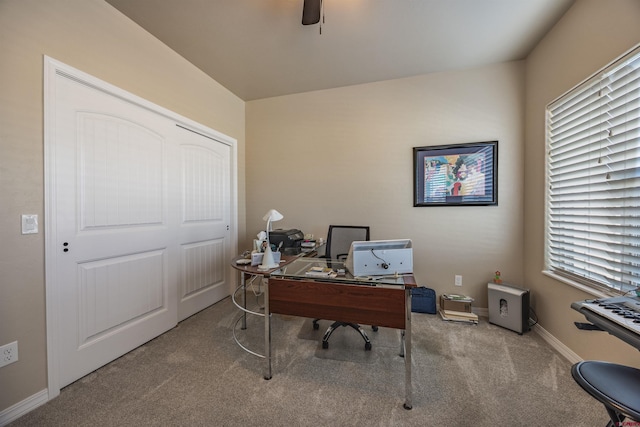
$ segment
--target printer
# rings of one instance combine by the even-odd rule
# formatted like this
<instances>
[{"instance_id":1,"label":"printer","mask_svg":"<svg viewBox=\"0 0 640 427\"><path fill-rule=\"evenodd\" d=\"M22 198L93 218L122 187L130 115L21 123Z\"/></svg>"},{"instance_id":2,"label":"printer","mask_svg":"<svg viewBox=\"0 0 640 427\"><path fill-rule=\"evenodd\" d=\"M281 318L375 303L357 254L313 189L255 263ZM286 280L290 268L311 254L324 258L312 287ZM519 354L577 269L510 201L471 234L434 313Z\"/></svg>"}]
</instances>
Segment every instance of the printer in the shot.
<instances>
[{"instance_id":1,"label":"printer","mask_svg":"<svg viewBox=\"0 0 640 427\"><path fill-rule=\"evenodd\" d=\"M396 239L392 240L352 241L344 267L354 276L394 275L399 274L413 273L413 262L412 241L409 239Z\"/></svg>"},{"instance_id":2,"label":"printer","mask_svg":"<svg viewBox=\"0 0 640 427\"><path fill-rule=\"evenodd\" d=\"M287 230L281 229L269 231L269 240L272 246L274 244L276 248L280 247L281 252L286 254L298 252L301 250L301 245L304 240L304 235L299 229L289 229Z\"/></svg>"}]
</instances>

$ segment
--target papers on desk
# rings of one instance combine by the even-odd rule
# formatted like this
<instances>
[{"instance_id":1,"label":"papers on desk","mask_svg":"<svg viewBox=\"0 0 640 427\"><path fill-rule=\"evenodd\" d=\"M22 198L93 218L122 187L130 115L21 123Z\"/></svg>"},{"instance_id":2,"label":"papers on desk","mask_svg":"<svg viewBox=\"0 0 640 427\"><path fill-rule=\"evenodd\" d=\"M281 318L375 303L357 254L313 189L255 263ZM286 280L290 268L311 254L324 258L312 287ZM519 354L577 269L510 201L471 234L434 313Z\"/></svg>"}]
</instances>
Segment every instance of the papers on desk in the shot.
<instances>
[{"instance_id":1,"label":"papers on desk","mask_svg":"<svg viewBox=\"0 0 640 427\"><path fill-rule=\"evenodd\" d=\"M304 274L307 276L312 277L323 278L336 277L337 275L331 268L325 267L312 267Z\"/></svg>"}]
</instances>

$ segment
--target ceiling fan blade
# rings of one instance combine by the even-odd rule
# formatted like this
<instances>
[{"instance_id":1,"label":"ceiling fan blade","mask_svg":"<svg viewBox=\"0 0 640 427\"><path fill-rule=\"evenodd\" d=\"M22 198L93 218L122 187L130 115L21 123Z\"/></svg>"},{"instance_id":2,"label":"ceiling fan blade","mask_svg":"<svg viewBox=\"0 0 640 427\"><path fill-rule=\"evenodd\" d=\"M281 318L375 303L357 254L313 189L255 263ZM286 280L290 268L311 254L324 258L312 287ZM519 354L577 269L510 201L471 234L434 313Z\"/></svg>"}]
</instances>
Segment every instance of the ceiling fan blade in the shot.
<instances>
[{"instance_id":1,"label":"ceiling fan blade","mask_svg":"<svg viewBox=\"0 0 640 427\"><path fill-rule=\"evenodd\" d=\"M304 0L302 20L302 25L310 25L318 23L320 19L321 9L322 0Z\"/></svg>"}]
</instances>

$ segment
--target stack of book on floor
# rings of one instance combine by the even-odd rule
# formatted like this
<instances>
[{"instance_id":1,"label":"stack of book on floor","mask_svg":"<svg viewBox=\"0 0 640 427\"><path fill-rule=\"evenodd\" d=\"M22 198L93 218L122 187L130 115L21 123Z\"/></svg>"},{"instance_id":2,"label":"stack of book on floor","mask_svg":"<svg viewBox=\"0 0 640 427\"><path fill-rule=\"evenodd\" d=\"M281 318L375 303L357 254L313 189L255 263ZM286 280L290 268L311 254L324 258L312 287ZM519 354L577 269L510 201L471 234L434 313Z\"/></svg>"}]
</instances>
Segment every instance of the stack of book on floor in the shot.
<instances>
[{"instance_id":1,"label":"stack of book on floor","mask_svg":"<svg viewBox=\"0 0 640 427\"><path fill-rule=\"evenodd\" d=\"M439 312L443 320L452 321L472 323L477 324L478 322L478 316L472 312L472 306L473 298L464 295L456 294L443 294L440 298L440 308Z\"/></svg>"}]
</instances>

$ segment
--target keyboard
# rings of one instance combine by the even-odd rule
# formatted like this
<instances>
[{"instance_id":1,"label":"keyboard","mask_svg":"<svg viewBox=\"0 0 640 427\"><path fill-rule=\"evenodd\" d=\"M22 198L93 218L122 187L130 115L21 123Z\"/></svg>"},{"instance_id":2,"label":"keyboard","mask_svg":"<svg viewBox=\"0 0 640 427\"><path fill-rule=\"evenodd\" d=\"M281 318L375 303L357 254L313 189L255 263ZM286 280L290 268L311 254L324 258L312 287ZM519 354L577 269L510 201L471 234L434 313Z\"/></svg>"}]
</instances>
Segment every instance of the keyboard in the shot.
<instances>
[{"instance_id":1,"label":"keyboard","mask_svg":"<svg viewBox=\"0 0 640 427\"><path fill-rule=\"evenodd\" d=\"M640 302L637 298L627 297L615 297L611 298L588 300L584 301L583 307L600 315L628 329L640 334Z\"/></svg>"},{"instance_id":2,"label":"keyboard","mask_svg":"<svg viewBox=\"0 0 640 427\"><path fill-rule=\"evenodd\" d=\"M602 329L620 338L639 349L640 349L640 298L636 297L621 296L608 298L586 300L572 303L571 307L580 312L590 321L598 326Z\"/></svg>"}]
</instances>

